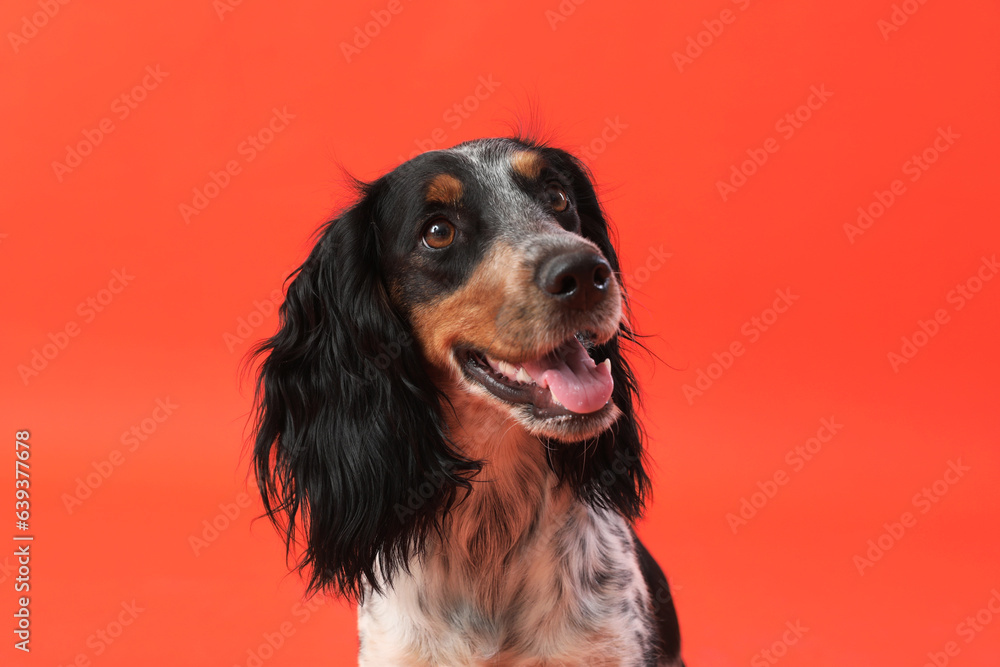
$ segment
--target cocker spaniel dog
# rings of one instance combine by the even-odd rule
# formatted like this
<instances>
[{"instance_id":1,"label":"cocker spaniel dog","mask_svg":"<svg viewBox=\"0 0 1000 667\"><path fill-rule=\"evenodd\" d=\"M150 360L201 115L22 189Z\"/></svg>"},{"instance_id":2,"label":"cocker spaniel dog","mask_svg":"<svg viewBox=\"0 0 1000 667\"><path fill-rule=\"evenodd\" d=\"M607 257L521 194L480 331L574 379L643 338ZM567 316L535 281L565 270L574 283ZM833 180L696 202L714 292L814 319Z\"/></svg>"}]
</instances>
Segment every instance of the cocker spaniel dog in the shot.
<instances>
[{"instance_id":1,"label":"cocker spaniel dog","mask_svg":"<svg viewBox=\"0 0 1000 667\"><path fill-rule=\"evenodd\" d=\"M635 409L636 384L620 345L634 337L624 317L628 305L604 214L585 166L567 152L524 139L482 139L417 156L369 184L359 184L357 201L321 229L309 258L291 275L277 333L258 347L254 465L266 512L280 529L314 590L331 590L358 602L361 665L681 666L678 624L667 580L630 525L641 513L649 485Z\"/></svg>"}]
</instances>

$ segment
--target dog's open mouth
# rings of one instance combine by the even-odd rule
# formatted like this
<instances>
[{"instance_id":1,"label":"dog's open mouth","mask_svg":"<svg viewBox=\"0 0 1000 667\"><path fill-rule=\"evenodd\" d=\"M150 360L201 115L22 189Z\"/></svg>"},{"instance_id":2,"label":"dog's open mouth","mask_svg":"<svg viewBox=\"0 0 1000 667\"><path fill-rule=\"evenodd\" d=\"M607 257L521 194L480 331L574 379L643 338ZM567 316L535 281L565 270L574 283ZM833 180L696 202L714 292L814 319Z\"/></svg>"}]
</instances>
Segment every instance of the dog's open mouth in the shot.
<instances>
[{"instance_id":1,"label":"dog's open mouth","mask_svg":"<svg viewBox=\"0 0 1000 667\"><path fill-rule=\"evenodd\" d=\"M481 385L499 399L512 404L530 404L536 417L545 418L572 415L586 415L599 412L609 404L614 386L609 358L598 364L589 354L581 339L586 338L582 333L568 339L553 350L535 359L517 365L493 358L484 352L468 349L458 352L460 363L467 377Z\"/></svg>"}]
</instances>

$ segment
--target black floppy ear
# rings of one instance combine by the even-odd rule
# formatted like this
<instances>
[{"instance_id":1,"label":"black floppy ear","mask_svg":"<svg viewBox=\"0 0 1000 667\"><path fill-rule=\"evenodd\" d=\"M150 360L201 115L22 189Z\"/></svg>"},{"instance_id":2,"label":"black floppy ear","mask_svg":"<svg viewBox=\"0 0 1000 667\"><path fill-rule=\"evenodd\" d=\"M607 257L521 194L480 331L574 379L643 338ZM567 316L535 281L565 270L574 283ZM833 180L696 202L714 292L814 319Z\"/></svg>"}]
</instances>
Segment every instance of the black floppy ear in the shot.
<instances>
[{"instance_id":1,"label":"black floppy ear","mask_svg":"<svg viewBox=\"0 0 1000 667\"><path fill-rule=\"evenodd\" d=\"M362 200L338 219L326 225L308 259L293 275L280 311L280 331L257 347L253 355L264 358L257 377L254 461L257 479L267 515L283 532L289 552L302 541L298 569L308 571L310 591L332 588L355 600L363 599L367 585L382 591L433 527L438 510L451 504L459 487L468 487L467 476L477 468L448 447L439 414L439 397L425 372L409 326L393 306L383 277L377 232L379 182L362 188Z\"/></svg>"},{"instance_id":2,"label":"black floppy ear","mask_svg":"<svg viewBox=\"0 0 1000 667\"><path fill-rule=\"evenodd\" d=\"M557 447L552 450L553 467L562 477L570 480L583 498L595 504L614 509L632 521L641 515L645 498L650 488L650 481L644 468L642 430L637 418L638 398L637 383L628 361L622 353L622 342L641 347L628 323L629 309L617 256L606 217L596 194L589 171L581 161L564 151L546 147L545 152L553 162L571 177L574 198L580 218L582 235L596 244L610 264L621 285L626 316L621 323L618 336L599 348L595 355L597 359L610 358L614 385L612 399L623 414L616 422L584 447Z\"/></svg>"}]
</instances>

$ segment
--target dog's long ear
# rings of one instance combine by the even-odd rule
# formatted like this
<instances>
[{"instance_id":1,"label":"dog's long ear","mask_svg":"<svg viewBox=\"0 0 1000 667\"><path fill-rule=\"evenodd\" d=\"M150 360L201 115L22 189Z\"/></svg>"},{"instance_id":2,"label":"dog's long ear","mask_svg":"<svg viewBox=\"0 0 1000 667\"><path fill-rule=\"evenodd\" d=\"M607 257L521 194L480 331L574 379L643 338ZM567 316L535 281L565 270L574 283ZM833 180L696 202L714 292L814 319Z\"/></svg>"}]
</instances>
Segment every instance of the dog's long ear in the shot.
<instances>
[{"instance_id":1,"label":"dog's long ear","mask_svg":"<svg viewBox=\"0 0 1000 667\"><path fill-rule=\"evenodd\" d=\"M629 519L636 519L641 515L645 499L650 489L650 481L644 467L641 426L636 415L638 404L637 382L626 357L622 353L622 343L641 347L628 322L628 301L622 284L625 313L618 336L599 348L595 357L610 359L614 386L612 398L623 414L610 428L584 447L557 447L552 450L553 467L564 479L568 479L584 499L601 506L614 509ZM620 281L622 275L605 214L598 199L588 170L578 159L562 150L546 148L545 153L563 170L569 173L581 222L581 233L599 247Z\"/></svg>"},{"instance_id":2,"label":"dog's long ear","mask_svg":"<svg viewBox=\"0 0 1000 667\"><path fill-rule=\"evenodd\" d=\"M289 553L301 546L297 567L308 574L310 591L333 588L353 600L363 600L366 584L381 592L435 526L438 511L449 506L478 466L462 458L447 444L439 411L439 396L424 371L420 354L406 322L392 305L382 273L378 237L379 182L363 188L360 202L321 230L320 239L303 265L293 274L280 312L280 331L254 349L254 357L263 357L257 376L254 457L257 480L268 517L283 531Z\"/></svg>"}]
</instances>

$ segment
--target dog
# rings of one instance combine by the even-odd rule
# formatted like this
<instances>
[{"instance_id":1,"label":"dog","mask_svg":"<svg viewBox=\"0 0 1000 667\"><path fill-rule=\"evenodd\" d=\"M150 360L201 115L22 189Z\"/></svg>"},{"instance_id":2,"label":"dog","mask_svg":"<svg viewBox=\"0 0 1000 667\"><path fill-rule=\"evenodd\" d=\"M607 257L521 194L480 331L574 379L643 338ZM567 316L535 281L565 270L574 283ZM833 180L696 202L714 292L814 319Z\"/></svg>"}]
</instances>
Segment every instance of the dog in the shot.
<instances>
[{"instance_id":1,"label":"dog","mask_svg":"<svg viewBox=\"0 0 1000 667\"><path fill-rule=\"evenodd\" d=\"M308 259L289 277L278 332L258 346L252 461L266 514L280 530L313 592L332 591L358 603L359 665L682 666L678 621L667 580L632 528L650 491L636 408L637 386L621 346L636 340L626 318L627 302L605 215L584 163L565 151L525 138L488 138L418 155L371 183L357 183L357 201L320 229Z\"/></svg>"}]
</instances>

